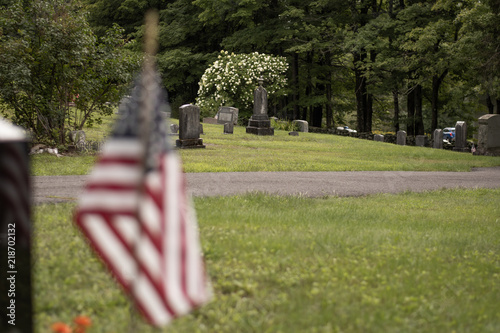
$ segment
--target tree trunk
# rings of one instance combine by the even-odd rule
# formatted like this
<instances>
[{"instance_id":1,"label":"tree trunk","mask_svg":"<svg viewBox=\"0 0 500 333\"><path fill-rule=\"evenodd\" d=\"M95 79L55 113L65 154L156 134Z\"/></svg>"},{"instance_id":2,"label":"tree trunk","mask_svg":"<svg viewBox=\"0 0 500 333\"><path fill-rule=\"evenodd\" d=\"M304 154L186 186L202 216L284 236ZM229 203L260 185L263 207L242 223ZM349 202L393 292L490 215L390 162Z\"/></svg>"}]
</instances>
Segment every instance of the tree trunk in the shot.
<instances>
[{"instance_id":1,"label":"tree trunk","mask_svg":"<svg viewBox=\"0 0 500 333\"><path fill-rule=\"evenodd\" d=\"M399 125L399 98L398 91L394 89L393 94L394 113L393 125L396 133L398 132L400 128Z\"/></svg>"},{"instance_id":2,"label":"tree trunk","mask_svg":"<svg viewBox=\"0 0 500 333\"><path fill-rule=\"evenodd\" d=\"M372 126L373 106L373 95L371 94L367 94L366 114L365 117L366 121L365 126L365 132L371 132L372 130Z\"/></svg>"},{"instance_id":3,"label":"tree trunk","mask_svg":"<svg viewBox=\"0 0 500 333\"><path fill-rule=\"evenodd\" d=\"M367 114L367 107L368 103L367 98L366 84L366 80L363 76L363 72L358 66L358 62L363 60L364 56L357 54L354 55L355 69L355 92L357 103L357 132L366 132L366 128L367 120L366 118Z\"/></svg>"},{"instance_id":4,"label":"tree trunk","mask_svg":"<svg viewBox=\"0 0 500 333\"><path fill-rule=\"evenodd\" d=\"M431 126L431 131L433 131L438 128L438 123L439 101L439 92L440 86L448 72L448 70L445 70L439 77L435 75L433 76L432 89L431 107L432 111Z\"/></svg>"},{"instance_id":5,"label":"tree trunk","mask_svg":"<svg viewBox=\"0 0 500 333\"><path fill-rule=\"evenodd\" d=\"M299 56L297 52L295 52L293 58L292 76L293 88L293 118L294 120L300 118L299 99L300 101L299 79Z\"/></svg>"},{"instance_id":6,"label":"tree trunk","mask_svg":"<svg viewBox=\"0 0 500 333\"><path fill-rule=\"evenodd\" d=\"M325 56L325 61L328 68L326 78L326 88L325 92L326 98L327 100L325 110L326 108L326 124L327 128L335 127L334 126L333 116L332 101L332 85L331 80L332 82L331 60L331 56L329 52L327 52Z\"/></svg>"},{"instance_id":7,"label":"tree trunk","mask_svg":"<svg viewBox=\"0 0 500 333\"><path fill-rule=\"evenodd\" d=\"M407 135L410 136L414 136L415 134L415 96L414 92L415 88L413 88L408 92L407 99Z\"/></svg>"},{"instance_id":8,"label":"tree trunk","mask_svg":"<svg viewBox=\"0 0 500 333\"><path fill-rule=\"evenodd\" d=\"M488 94L487 93L486 99L486 103L488 108L488 112L489 114L493 114L495 110L495 106L492 102L491 100L491 96Z\"/></svg>"},{"instance_id":9,"label":"tree trunk","mask_svg":"<svg viewBox=\"0 0 500 333\"><path fill-rule=\"evenodd\" d=\"M417 85L415 89L415 134L418 135L424 135L424 126L423 122L422 105L422 87L421 85Z\"/></svg>"}]
</instances>

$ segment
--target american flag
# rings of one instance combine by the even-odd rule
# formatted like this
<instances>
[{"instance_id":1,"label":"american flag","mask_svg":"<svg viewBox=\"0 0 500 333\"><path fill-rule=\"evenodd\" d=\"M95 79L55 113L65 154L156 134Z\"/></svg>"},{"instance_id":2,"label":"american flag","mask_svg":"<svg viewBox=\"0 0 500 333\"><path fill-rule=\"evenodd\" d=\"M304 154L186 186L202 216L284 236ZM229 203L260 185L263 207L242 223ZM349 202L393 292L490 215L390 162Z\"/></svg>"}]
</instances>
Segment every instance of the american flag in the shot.
<instances>
[{"instance_id":1,"label":"american flag","mask_svg":"<svg viewBox=\"0 0 500 333\"><path fill-rule=\"evenodd\" d=\"M124 289L134 300L137 306L150 324L161 327L174 318L184 314L210 300L211 293L203 262L195 213L186 189L186 183L180 159L167 140L165 121L161 114L168 109L164 93L160 86L160 80L154 69L145 66L128 100L120 105L119 113L123 116L115 125L111 138L104 146L100 157L79 200L75 216L76 223L89 240L92 246Z\"/></svg>"}]
</instances>

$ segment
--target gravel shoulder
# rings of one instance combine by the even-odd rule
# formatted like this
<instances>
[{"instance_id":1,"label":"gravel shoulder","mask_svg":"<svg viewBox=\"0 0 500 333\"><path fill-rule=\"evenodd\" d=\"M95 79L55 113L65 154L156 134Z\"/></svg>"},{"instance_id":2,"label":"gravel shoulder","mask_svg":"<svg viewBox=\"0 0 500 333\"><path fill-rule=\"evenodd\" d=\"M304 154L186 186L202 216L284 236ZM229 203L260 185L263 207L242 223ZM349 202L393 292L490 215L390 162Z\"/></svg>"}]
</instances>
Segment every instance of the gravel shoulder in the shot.
<instances>
[{"instance_id":1,"label":"gravel shoulder","mask_svg":"<svg viewBox=\"0 0 500 333\"><path fill-rule=\"evenodd\" d=\"M474 169L470 172L440 172L384 171L325 172L242 172L220 173L186 173L188 189L194 197L215 196L226 196L244 194L250 192L260 192L277 195L297 195L310 197L333 196L360 196L381 193L399 193L407 191L419 192L433 190L459 188L500 188L500 167L480 168ZM69 202L76 201L82 191L88 176L32 176L34 199L34 204Z\"/></svg>"}]
</instances>

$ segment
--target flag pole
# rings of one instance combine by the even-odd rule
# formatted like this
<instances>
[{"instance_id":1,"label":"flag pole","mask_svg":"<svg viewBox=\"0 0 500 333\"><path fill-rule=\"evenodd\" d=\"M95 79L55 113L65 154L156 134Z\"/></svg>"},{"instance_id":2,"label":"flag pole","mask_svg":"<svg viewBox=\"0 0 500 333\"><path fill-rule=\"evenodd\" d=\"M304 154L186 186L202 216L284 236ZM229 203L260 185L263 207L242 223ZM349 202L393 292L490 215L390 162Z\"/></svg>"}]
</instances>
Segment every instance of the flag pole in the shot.
<instances>
[{"instance_id":1,"label":"flag pole","mask_svg":"<svg viewBox=\"0 0 500 333\"><path fill-rule=\"evenodd\" d=\"M151 124L153 117L153 97L148 89L143 89L141 95L140 112L138 116L139 120L139 138L144 151L141 160L142 173L138 190L138 198L136 212L139 230L133 246L133 254L135 258L136 266L135 276L132 281L131 288L133 296L136 292L137 284L137 279L139 275L137 244L141 239L142 231L140 213L139 209L140 205L140 199L144 192L144 182L147 168L147 164L149 140L149 135L151 128ZM140 76L141 86L145 87L152 78L154 74L155 66L155 58L158 48L158 26L159 16L157 10L149 10L145 15L145 29L143 46L144 50L144 58L142 72ZM134 333L138 331L137 323L138 319L138 309L134 301L134 297L131 298L131 320L129 330L130 333Z\"/></svg>"}]
</instances>

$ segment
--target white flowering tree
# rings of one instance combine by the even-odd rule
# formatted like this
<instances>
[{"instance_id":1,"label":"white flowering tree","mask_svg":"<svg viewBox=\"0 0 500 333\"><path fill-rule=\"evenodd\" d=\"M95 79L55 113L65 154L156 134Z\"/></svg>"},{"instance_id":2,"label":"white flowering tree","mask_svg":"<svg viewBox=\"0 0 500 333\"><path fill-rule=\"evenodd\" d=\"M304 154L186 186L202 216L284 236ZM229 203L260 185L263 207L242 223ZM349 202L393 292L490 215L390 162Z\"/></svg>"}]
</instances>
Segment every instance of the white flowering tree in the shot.
<instances>
[{"instance_id":1,"label":"white flowering tree","mask_svg":"<svg viewBox=\"0 0 500 333\"><path fill-rule=\"evenodd\" d=\"M264 86L268 93L268 97L284 95L287 81L285 76L288 66L285 58L256 52L248 54L235 54L222 50L216 61L209 67L205 71L199 83L199 89L196 103L201 109L203 115L214 115L221 106L233 106L239 108L240 112L243 116L251 114L253 103L253 93L258 85L258 79L261 75L264 79Z\"/></svg>"}]
</instances>

